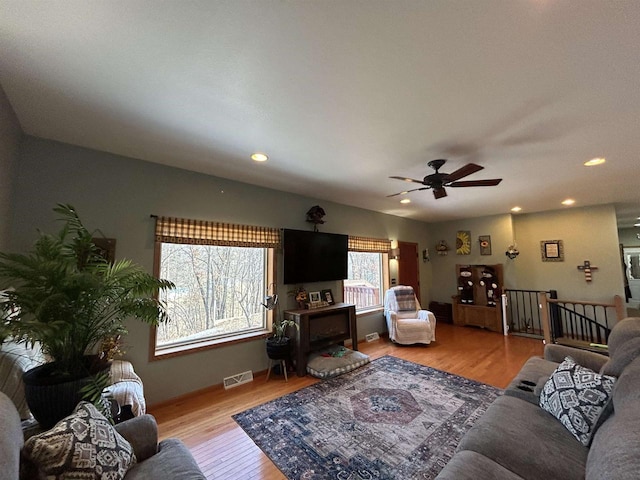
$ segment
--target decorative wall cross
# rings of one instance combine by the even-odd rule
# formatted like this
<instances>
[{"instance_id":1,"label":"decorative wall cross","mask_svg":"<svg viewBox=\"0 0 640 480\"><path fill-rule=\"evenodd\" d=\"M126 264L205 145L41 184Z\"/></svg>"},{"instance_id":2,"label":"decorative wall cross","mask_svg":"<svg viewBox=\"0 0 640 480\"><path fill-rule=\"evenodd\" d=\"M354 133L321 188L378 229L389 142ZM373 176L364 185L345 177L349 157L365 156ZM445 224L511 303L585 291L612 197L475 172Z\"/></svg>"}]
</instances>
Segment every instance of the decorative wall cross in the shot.
<instances>
[{"instance_id":1,"label":"decorative wall cross","mask_svg":"<svg viewBox=\"0 0 640 480\"><path fill-rule=\"evenodd\" d=\"M588 260L585 260L583 265L576 266L579 270L583 270L585 275L585 281L587 282L591 282L592 280L592 273L591 275L592 270L597 270L598 268L599 267L592 266Z\"/></svg>"}]
</instances>

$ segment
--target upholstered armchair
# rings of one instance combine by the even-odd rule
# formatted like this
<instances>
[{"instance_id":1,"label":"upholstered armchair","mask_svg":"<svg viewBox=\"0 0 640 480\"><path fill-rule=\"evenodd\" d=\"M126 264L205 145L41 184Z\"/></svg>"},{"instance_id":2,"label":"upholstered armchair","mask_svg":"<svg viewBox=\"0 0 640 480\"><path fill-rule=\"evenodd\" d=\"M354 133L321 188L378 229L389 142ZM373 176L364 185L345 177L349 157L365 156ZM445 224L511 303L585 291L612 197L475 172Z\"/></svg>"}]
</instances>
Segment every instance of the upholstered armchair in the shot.
<instances>
[{"instance_id":1,"label":"upholstered armchair","mask_svg":"<svg viewBox=\"0 0 640 480\"><path fill-rule=\"evenodd\" d=\"M418 343L427 344L435 340L435 335L436 319L433 313L426 310L422 310L412 287L408 286L396 286L386 291L384 301L384 312L391 341L401 344L414 344Z\"/></svg>"}]
</instances>

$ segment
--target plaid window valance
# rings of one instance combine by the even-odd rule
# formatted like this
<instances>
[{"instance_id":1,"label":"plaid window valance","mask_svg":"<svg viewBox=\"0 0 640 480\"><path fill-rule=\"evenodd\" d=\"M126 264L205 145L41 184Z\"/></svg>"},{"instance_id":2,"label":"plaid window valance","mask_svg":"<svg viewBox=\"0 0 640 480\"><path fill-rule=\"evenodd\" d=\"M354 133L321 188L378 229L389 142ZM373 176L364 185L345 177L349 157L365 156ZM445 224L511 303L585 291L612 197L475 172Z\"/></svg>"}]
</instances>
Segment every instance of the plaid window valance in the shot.
<instances>
[{"instance_id":1,"label":"plaid window valance","mask_svg":"<svg viewBox=\"0 0 640 480\"><path fill-rule=\"evenodd\" d=\"M157 242L187 244L268 248L277 248L280 244L280 230L275 228L224 223L208 221L167 217L157 217L155 235Z\"/></svg>"},{"instance_id":2,"label":"plaid window valance","mask_svg":"<svg viewBox=\"0 0 640 480\"><path fill-rule=\"evenodd\" d=\"M350 251L369 252L388 253L391 248L391 241L387 239L383 239L355 236L349 236L348 243L348 248Z\"/></svg>"}]
</instances>

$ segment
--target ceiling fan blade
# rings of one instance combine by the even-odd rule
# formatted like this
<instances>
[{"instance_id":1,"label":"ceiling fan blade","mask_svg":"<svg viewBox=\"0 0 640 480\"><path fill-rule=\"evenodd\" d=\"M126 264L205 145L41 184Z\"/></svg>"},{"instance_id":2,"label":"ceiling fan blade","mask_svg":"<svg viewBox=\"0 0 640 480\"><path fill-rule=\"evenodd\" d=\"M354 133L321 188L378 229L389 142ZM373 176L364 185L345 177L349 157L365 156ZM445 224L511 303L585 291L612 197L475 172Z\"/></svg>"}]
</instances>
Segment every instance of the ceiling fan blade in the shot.
<instances>
[{"instance_id":1,"label":"ceiling fan blade","mask_svg":"<svg viewBox=\"0 0 640 480\"><path fill-rule=\"evenodd\" d=\"M437 199L442 198L447 196L446 190L444 188L440 188L438 189L434 189L434 195L435 199Z\"/></svg>"},{"instance_id":2,"label":"ceiling fan blade","mask_svg":"<svg viewBox=\"0 0 640 480\"><path fill-rule=\"evenodd\" d=\"M447 183L456 181L462 178L477 172L485 168L474 163L470 163L447 175Z\"/></svg>"},{"instance_id":3,"label":"ceiling fan blade","mask_svg":"<svg viewBox=\"0 0 640 480\"><path fill-rule=\"evenodd\" d=\"M495 186L499 184L503 179L488 179L484 180L461 181L450 183L446 186L455 187L470 187L491 186Z\"/></svg>"},{"instance_id":4,"label":"ceiling fan blade","mask_svg":"<svg viewBox=\"0 0 640 480\"><path fill-rule=\"evenodd\" d=\"M418 180L405 177L394 176L390 176L389 178L394 179L396 179L408 182L412 182L421 184L425 184L424 183L422 180Z\"/></svg>"},{"instance_id":5,"label":"ceiling fan blade","mask_svg":"<svg viewBox=\"0 0 640 480\"><path fill-rule=\"evenodd\" d=\"M412 189L410 190L401 192L390 195L387 196L387 198L396 196L400 195L404 195L415 191L426 190L430 188L431 187L424 187L420 188Z\"/></svg>"}]
</instances>

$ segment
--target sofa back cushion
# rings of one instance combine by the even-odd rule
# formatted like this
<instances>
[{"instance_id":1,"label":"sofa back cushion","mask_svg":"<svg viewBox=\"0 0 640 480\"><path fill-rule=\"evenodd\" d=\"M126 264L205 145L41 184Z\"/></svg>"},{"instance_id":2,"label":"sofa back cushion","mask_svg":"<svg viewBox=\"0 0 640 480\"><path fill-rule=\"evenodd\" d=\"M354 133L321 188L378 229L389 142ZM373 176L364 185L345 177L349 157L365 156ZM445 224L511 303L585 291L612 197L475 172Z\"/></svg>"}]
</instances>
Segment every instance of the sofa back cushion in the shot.
<instances>
[{"instance_id":1,"label":"sofa back cushion","mask_svg":"<svg viewBox=\"0 0 640 480\"><path fill-rule=\"evenodd\" d=\"M586 480L626 480L637 479L640 471L640 418L638 414L640 410L640 356L630 363L619 378L613 392L613 402L614 414L610 416L598 430L595 435L588 455L586 473Z\"/></svg>"},{"instance_id":2,"label":"sofa back cushion","mask_svg":"<svg viewBox=\"0 0 640 480\"><path fill-rule=\"evenodd\" d=\"M634 358L630 355L639 344L637 339L640 339L640 317L628 317L615 324L608 338L608 351L610 359L602 368L600 372L608 375L619 376L628 363ZM634 343L633 347L626 345L628 342Z\"/></svg>"}]
</instances>

